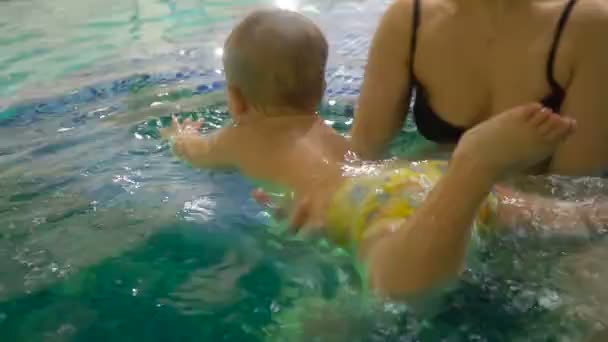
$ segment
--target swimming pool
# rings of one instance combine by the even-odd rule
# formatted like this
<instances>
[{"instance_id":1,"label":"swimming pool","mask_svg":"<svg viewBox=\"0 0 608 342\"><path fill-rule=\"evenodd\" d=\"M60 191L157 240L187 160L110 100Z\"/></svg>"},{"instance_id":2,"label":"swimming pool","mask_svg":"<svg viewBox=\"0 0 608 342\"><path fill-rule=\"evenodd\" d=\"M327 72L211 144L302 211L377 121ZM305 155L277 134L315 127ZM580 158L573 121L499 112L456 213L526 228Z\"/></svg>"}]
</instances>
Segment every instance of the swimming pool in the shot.
<instances>
[{"instance_id":1,"label":"swimming pool","mask_svg":"<svg viewBox=\"0 0 608 342\"><path fill-rule=\"evenodd\" d=\"M235 19L248 10L269 1L137 0L135 1L0 1L0 182L0 341L133 341L310 341L315 337L322 341L543 341L578 340L606 324L603 306L608 300L604 288L606 247L583 236L574 237L575 243L516 236L490 243L432 316L422 316L397 303L378 303L360 292L360 281L350 258L324 244L312 244L287 236L248 196L253 185L235 173L196 171L173 159L166 145L158 139L158 126L173 113L205 117L207 129L220 125L227 116L222 91L224 86L219 57L223 40ZM346 133L352 122L352 100L357 96L370 35L386 3L379 1L280 1L274 5L299 9L321 24L331 45L327 94L323 110L327 123ZM554 180L556 190L565 197L576 191L604 191L602 180ZM395 152L408 154L423 144L409 124L400 137Z\"/></svg>"}]
</instances>

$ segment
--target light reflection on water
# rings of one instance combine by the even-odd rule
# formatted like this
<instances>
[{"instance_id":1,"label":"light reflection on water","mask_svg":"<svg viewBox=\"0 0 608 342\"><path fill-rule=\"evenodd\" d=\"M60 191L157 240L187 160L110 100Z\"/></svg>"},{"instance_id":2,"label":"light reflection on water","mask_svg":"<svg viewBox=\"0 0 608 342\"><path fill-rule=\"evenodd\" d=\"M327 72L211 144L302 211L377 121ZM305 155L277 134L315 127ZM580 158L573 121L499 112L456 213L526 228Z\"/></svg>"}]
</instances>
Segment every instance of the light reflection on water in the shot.
<instances>
[{"instance_id":1,"label":"light reflection on water","mask_svg":"<svg viewBox=\"0 0 608 342\"><path fill-rule=\"evenodd\" d=\"M362 13L377 17L374 9L355 4L364 1L348 0L316 1L278 0L246 0L224 1L189 0L168 1L156 0L113 0L101 2L90 0L83 1L61 0L51 3L39 0L1 2L0 9L3 14L0 18L0 48L5 52L0 58L0 109L13 102L28 98L44 96L50 92L56 94L59 89L45 89L61 87L61 92L66 92L83 83L98 82L101 78L112 79L131 74L135 68L140 72L151 72L161 70L175 70L184 65L209 67L220 66L215 51L222 47L225 35L234 21L252 9L261 6L275 6L299 9L313 15L343 8L353 15L353 4ZM351 20L342 25L347 30L354 25L361 25L357 21ZM51 83L60 80L61 85Z\"/></svg>"}]
</instances>

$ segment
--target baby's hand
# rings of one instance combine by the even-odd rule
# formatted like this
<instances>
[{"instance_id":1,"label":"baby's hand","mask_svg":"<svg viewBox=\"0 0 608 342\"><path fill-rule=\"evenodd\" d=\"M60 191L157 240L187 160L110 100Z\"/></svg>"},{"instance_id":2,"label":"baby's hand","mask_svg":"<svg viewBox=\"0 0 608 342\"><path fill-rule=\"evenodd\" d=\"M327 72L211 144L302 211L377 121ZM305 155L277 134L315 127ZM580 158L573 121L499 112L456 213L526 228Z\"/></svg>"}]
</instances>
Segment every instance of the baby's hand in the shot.
<instances>
[{"instance_id":1,"label":"baby's hand","mask_svg":"<svg viewBox=\"0 0 608 342\"><path fill-rule=\"evenodd\" d=\"M195 121L189 118L185 120L180 124L176 115L172 115L172 123L170 127L166 128L161 128L160 131L161 136L165 139L170 139L180 134L188 134L197 133L201 127L203 123L202 119Z\"/></svg>"}]
</instances>

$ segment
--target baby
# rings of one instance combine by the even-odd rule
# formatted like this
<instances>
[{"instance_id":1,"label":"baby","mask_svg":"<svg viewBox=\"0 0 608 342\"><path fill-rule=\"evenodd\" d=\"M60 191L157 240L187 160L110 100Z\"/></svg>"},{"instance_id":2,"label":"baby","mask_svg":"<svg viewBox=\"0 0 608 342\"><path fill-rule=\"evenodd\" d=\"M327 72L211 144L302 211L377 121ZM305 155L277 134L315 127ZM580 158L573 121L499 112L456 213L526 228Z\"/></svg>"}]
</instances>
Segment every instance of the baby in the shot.
<instances>
[{"instance_id":1,"label":"baby","mask_svg":"<svg viewBox=\"0 0 608 342\"><path fill-rule=\"evenodd\" d=\"M324 75L329 47L322 33L311 21L299 14L281 10L264 10L252 13L236 26L225 43L224 56L228 102L233 123L206 136L198 134L199 123L189 121L181 124L174 118L172 127L163 130L163 136L171 141L176 154L198 168L233 167L252 178L269 181L292 189L297 199L307 199L307 226L326 227L322 231L333 241L354 249L367 266L371 286L384 295L411 294L448 280L461 270L474 222L500 216L501 206L487 200L494 184L505 176L522 170L548 157L574 129L574 123L537 104L525 105L487 121L468 131L460 141L449 164L434 161L357 167L351 162L356 158L349 150L349 141L324 124L316 113L324 92Z\"/></svg>"}]
</instances>

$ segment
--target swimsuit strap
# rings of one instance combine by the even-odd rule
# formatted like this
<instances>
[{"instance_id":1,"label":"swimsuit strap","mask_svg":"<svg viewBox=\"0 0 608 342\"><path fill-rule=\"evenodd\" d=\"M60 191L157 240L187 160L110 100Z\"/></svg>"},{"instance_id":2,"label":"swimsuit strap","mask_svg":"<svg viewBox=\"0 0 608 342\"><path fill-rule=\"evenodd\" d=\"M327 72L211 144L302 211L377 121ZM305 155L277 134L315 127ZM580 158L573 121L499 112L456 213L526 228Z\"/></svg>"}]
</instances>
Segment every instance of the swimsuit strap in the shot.
<instances>
[{"instance_id":1,"label":"swimsuit strap","mask_svg":"<svg viewBox=\"0 0 608 342\"><path fill-rule=\"evenodd\" d=\"M555 60L562 34L575 4L576 4L577 0L569 0L561 15L556 29L554 35L554 37L549 55L546 67L547 78L550 85L552 89L561 89L561 87L554 77L554 68Z\"/></svg>"},{"instance_id":2,"label":"swimsuit strap","mask_svg":"<svg viewBox=\"0 0 608 342\"><path fill-rule=\"evenodd\" d=\"M547 79L553 89L561 89L561 87L554 77L554 66L557 52L562 35L568 20L577 1L578 0L569 0L560 17L554 36L546 67ZM415 78L413 73L414 67L415 56L417 44L418 29L420 25L421 7L420 0L413 0L413 11L412 30L410 44L410 61L409 65L410 73L410 77Z\"/></svg>"},{"instance_id":3,"label":"swimsuit strap","mask_svg":"<svg viewBox=\"0 0 608 342\"><path fill-rule=\"evenodd\" d=\"M415 80L414 73L414 63L417 44L417 34L420 23L420 0L414 0L413 5L413 11L412 30L410 44L410 61L409 65L410 73L410 77Z\"/></svg>"}]
</instances>

